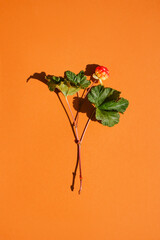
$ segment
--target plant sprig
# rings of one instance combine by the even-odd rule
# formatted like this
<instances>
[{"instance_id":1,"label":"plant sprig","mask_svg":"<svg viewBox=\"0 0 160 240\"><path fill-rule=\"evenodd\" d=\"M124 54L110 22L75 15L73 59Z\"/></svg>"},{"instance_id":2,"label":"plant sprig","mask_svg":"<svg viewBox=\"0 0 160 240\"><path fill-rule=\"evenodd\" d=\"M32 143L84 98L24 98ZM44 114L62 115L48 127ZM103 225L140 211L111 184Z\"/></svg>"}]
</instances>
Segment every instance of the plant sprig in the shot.
<instances>
[{"instance_id":1,"label":"plant sprig","mask_svg":"<svg viewBox=\"0 0 160 240\"><path fill-rule=\"evenodd\" d=\"M74 134L76 137L75 141L77 145L78 153L78 159L80 175L80 182L79 195L82 189L82 179L81 156L81 145L85 134L89 124L94 115L96 120L100 123L105 126L112 127L119 122L120 114L123 114L126 110L129 104L128 100L120 97L121 92L111 88L103 86L103 81L109 77L109 70L105 67L99 66L95 68L95 73L91 76L97 80L100 84L95 86L95 80L91 85L91 81L86 78L84 70L82 70L77 74L71 71L65 71L63 77L51 75L47 75L45 78L47 84L50 91L55 91L57 88L64 96L73 121ZM81 99L86 99L87 97L89 101L94 107L93 111L87 121L83 131L80 138L78 131L78 115L80 111L81 107ZM75 118L73 113L68 100L68 96L75 95L73 94L77 94L79 101L79 107ZM80 98L79 92L82 88L84 91ZM73 185L72 188L73 191Z\"/></svg>"}]
</instances>

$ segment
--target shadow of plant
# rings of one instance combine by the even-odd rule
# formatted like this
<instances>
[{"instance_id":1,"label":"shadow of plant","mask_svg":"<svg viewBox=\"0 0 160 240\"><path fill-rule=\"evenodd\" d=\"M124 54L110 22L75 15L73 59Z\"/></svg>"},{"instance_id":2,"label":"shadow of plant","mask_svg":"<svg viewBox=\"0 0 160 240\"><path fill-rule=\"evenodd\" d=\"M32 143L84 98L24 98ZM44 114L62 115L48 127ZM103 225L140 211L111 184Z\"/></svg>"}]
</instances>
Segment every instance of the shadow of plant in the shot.
<instances>
[{"instance_id":1,"label":"shadow of plant","mask_svg":"<svg viewBox=\"0 0 160 240\"><path fill-rule=\"evenodd\" d=\"M42 73L35 73L29 77L26 81L27 83L30 79L34 79L38 80L47 85L47 80L44 78L47 76L45 72L40 72Z\"/></svg>"},{"instance_id":2,"label":"shadow of plant","mask_svg":"<svg viewBox=\"0 0 160 240\"><path fill-rule=\"evenodd\" d=\"M80 97L74 97L73 100L73 106L75 110L80 112L81 113L86 113L87 117L90 118L91 114L95 108L91 103L91 102L88 101L87 97L84 99ZM97 121L94 116L92 119L92 121Z\"/></svg>"},{"instance_id":3,"label":"shadow of plant","mask_svg":"<svg viewBox=\"0 0 160 240\"><path fill-rule=\"evenodd\" d=\"M86 113L87 117L90 118L92 111L93 113L94 107L88 100L87 97L84 99L81 97L74 97L73 100L73 106L75 110L80 112L82 113ZM26 82L28 82L32 79L35 79L43 83L48 86L48 82L46 79L47 76L54 76L52 75L46 75L46 73L45 72L37 73L37 72L32 75L31 75L27 78ZM75 142L77 143L76 141L76 137L74 129L73 124L63 103L60 96L60 92L57 88L54 92L57 96L64 110L69 122L73 133L75 138ZM100 65L96 64L88 64L87 66L86 64L85 74L86 76L90 76L90 80L93 81L95 81L92 76L95 71L95 68ZM72 184L70 187L73 192L74 188L75 181L78 165L78 157L79 153L78 150L78 146L77 149L77 158L74 172L72 173L73 175L72 180ZM92 121L97 121L94 116L92 119Z\"/></svg>"},{"instance_id":4,"label":"shadow of plant","mask_svg":"<svg viewBox=\"0 0 160 240\"><path fill-rule=\"evenodd\" d=\"M88 64L86 65L85 74L87 76L92 76L95 71L96 67L100 66L97 64Z\"/></svg>"}]
</instances>

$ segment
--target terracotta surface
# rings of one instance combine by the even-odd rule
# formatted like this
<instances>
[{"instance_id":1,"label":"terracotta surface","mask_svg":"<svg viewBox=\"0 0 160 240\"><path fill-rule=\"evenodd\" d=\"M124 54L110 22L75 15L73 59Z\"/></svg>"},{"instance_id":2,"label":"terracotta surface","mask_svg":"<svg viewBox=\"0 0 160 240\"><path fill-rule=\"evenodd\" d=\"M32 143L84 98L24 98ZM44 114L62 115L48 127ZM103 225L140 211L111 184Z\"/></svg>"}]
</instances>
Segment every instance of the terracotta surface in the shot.
<instances>
[{"instance_id":1,"label":"terracotta surface","mask_svg":"<svg viewBox=\"0 0 160 240\"><path fill-rule=\"evenodd\" d=\"M160 240L160 172L159 131L159 100L160 60L159 41L160 2L156 0L141 1L118 1L94 0L88 1L22 0L0 0L1 13L0 22L0 128L1 149L0 154L0 240L59 240L63 239L78 240L96 239L109 240ZM91 123L86 134L82 148L83 187L82 194L78 195L79 182L77 173L74 192L70 190L72 175L76 162L76 147L71 129L66 115L56 94L49 92L46 85L36 79L32 79L26 84L26 79L35 73L44 72L48 74L62 75L65 70L70 70L76 72L85 68L87 64L98 64L106 66L110 71L110 77L105 84L122 92L122 96L130 100L130 104L125 114L121 116L120 123L112 128L105 127L95 121ZM80 132L87 119L86 114L80 114ZM72 105L72 96L69 101Z\"/></svg>"}]
</instances>

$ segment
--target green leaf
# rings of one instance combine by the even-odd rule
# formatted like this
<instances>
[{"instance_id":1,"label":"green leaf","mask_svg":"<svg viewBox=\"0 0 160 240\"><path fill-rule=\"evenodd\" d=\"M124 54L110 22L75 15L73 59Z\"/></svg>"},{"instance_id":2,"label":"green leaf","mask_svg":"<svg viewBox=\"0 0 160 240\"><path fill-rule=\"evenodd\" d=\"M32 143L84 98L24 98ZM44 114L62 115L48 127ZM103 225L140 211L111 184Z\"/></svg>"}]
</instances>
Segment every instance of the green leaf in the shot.
<instances>
[{"instance_id":1,"label":"green leaf","mask_svg":"<svg viewBox=\"0 0 160 240\"><path fill-rule=\"evenodd\" d=\"M96 119L101 121L102 124L106 126L112 127L113 126L119 122L119 116L120 118L119 112L122 113L125 111L128 106L129 103L128 100L127 100L123 98L119 99L120 93L120 92L111 88L105 88L104 86L100 85L99 85L92 88L88 95L88 100L95 105L96 109Z\"/></svg>"},{"instance_id":2,"label":"green leaf","mask_svg":"<svg viewBox=\"0 0 160 240\"><path fill-rule=\"evenodd\" d=\"M56 85L54 82L50 81L49 83L48 81L48 87L50 91L55 91Z\"/></svg>"},{"instance_id":3,"label":"green leaf","mask_svg":"<svg viewBox=\"0 0 160 240\"><path fill-rule=\"evenodd\" d=\"M120 92L116 90L112 89L109 94L107 98L107 101L114 100L118 100L121 93L122 92Z\"/></svg>"},{"instance_id":4,"label":"green leaf","mask_svg":"<svg viewBox=\"0 0 160 240\"><path fill-rule=\"evenodd\" d=\"M62 79L61 77L52 76L51 80L52 80L56 83L60 83Z\"/></svg>"},{"instance_id":5,"label":"green leaf","mask_svg":"<svg viewBox=\"0 0 160 240\"><path fill-rule=\"evenodd\" d=\"M93 87L89 93L88 96L88 100L92 103L96 105L96 107L100 106L106 99L108 97L112 90L111 88L104 88L104 86L100 85Z\"/></svg>"},{"instance_id":6,"label":"green leaf","mask_svg":"<svg viewBox=\"0 0 160 240\"><path fill-rule=\"evenodd\" d=\"M73 86L78 88L80 89L78 90L83 89L87 88L90 84L90 80L89 82L84 74L84 71L82 71L84 70L80 71L77 75L74 73L70 71L66 71L65 73L67 78L66 81L68 81L72 87Z\"/></svg>"},{"instance_id":7,"label":"green leaf","mask_svg":"<svg viewBox=\"0 0 160 240\"><path fill-rule=\"evenodd\" d=\"M120 117L118 112L113 111L109 111L101 110L98 108L96 110L96 119L101 121L102 124L106 126L111 127L118 123L119 121L119 117Z\"/></svg>"},{"instance_id":8,"label":"green leaf","mask_svg":"<svg viewBox=\"0 0 160 240\"><path fill-rule=\"evenodd\" d=\"M72 95L79 91L81 89L76 87L69 85L71 84L67 84L69 83L65 81L63 82L61 82L60 85L56 85L56 88L60 90L64 95L65 96Z\"/></svg>"},{"instance_id":9,"label":"green leaf","mask_svg":"<svg viewBox=\"0 0 160 240\"><path fill-rule=\"evenodd\" d=\"M80 71L77 75L74 73L70 71L66 71L65 73L66 77L65 78L53 76L52 75L48 75L46 78L48 82L48 86L50 91L55 91L56 88L60 90L64 95L64 96L71 95L75 94L77 92L81 89L85 89L86 88L90 85L90 81L87 80L85 74L84 76L84 71Z\"/></svg>"},{"instance_id":10,"label":"green leaf","mask_svg":"<svg viewBox=\"0 0 160 240\"><path fill-rule=\"evenodd\" d=\"M65 96L67 96L69 90L69 86L64 82L61 82L60 85L56 85L56 88L60 90L64 95Z\"/></svg>"},{"instance_id":11,"label":"green leaf","mask_svg":"<svg viewBox=\"0 0 160 240\"><path fill-rule=\"evenodd\" d=\"M66 71L65 73L67 78L70 82L75 83L76 81L75 80L76 74L70 71Z\"/></svg>"},{"instance_id":12,"label":"green leaf","mask_svg":"<svg viewBox=\"0 0 160 240\"><path fill-rule=\"evenodd\" d=\"M81 88L71 86L68 88L68 92L67 95L73 95L78 92Z\"/></svg>"},{"instance_id":13,"label":"green leaf","mask_svg":"<svg viewBox=\"0 0 160 240\"><path fill-rule=\"evenodd\" d=\"M83 70L79 72L76 76L77 84L78 82L79 84L84 76L86 80L86 77L84 75L84 71Z\"/></svg>"},{"instance_id":14,"label":"green leaf","mask_svg":"<svg viewBox=\"0 0 160 240\"><path fill-rule=\"evenodd\" d=\"M117 111L121 113L124 113L129 104L128 100L127 100L123 98L119 99L121 100L115 101L110 101L104 102L100 107L99 105L99 109L104 110L113 110Z\"/></svg>"},{"instance_id":15,"label":"green leaf","mask_svg":"<svg viewBox=\"0 0 160 240\"><path fill-rule=\"evenodd\" d=\"M46 79L48 82L48 87L50 91L55 91L56 87L57 89L57 85L59 85L64 79L62 77L58 77L49 75L46 77Z\"/></svg>"},{"instance_id":16,"label":"green leaf","mask_svg":"<svg viewBox=\"0 0 160 240\"><path fill-rule=\"evenodd\" d=\"M86 79L86 76L82 77L82 78L80 82L80 87L83 89L87 88L90 84L90 81Z\"/></svg>"}]
</instances>

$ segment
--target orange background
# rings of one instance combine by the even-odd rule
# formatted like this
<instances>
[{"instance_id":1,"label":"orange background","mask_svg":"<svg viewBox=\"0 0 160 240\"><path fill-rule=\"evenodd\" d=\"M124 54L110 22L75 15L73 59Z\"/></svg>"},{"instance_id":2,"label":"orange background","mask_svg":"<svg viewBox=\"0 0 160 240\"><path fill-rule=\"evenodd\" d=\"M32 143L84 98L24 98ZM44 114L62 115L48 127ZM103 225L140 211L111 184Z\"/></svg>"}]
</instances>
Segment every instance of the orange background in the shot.
<instances>
[{"instance_id":1,"label":"orange background","mask_svg":"<svg viewBox=\"0 0 160 240\"><path fill-rule=\"evenodd\" d=\"M0 0L1 17L0 26L1 30L0 47L1 52L0 63L0 111L1 129L0 136L1 140L0 163L0 240L39 240L80 239L133 240L160 240L160 153L158 148L159 116L159 84L160 74L159 70L160 58L159 46L160 38L159 34L160 6L159 0L108 1L62 0L58 1L52 0ZM76 147L71 129L66 115L56 95L48 90L46 85L37 80L33 79L26 83L27 78L35 73L45 72L49 74L62 75L65 70L71 70L77 73L85 68L87 64L99 64L108 67L110 71L110 77L105 85L122 91L122 97L129 99L130 104L125 114L121 116L119 124L112 128L105 127L97 122L92 122L87 130L82 147L83 191L78 195L79 182L77 173L74 191L69 190L76 161ZM85 114L80 114L80 132L87 119ZM69 101L72 105L72 96Z\"/></svg>"}]
</instances>

